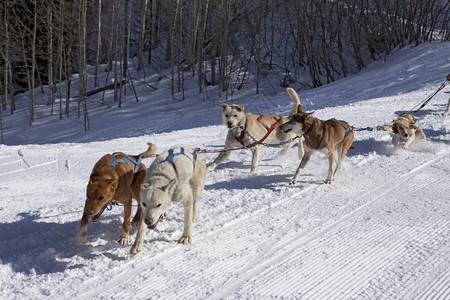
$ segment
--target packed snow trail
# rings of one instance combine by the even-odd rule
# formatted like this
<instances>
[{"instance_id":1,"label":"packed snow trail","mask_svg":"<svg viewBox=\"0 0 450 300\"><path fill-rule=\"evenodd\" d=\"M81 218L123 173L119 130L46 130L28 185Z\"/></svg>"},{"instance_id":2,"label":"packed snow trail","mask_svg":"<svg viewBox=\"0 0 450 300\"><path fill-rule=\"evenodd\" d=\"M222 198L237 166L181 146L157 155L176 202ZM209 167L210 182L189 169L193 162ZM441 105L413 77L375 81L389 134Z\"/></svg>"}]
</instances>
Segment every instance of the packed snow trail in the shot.
<instances>
[{"instance_id":1,"label":"packed snow trail","mask_svg":"<svg viewBox=\"0 0 450 300\"><path fill-rule=\"evenodd\" d=\"M237 219L195 241L195 245L184 247L179 245L154 257L146 257L145 248L152 247L150 242L145 243L143 253L115 270L80 285L80 289L87 293L78 293L77 299L96 298L109 298L118 299L131 295L138 299L170 299L177 298L190 299L197 298L208 299L265 298L278 297L314 299L375 298L388 296L394 298L415 298L435 285L439 290L432 293L442 293L443 299L449 296L447 269L450 256L436 257L433 252L439 249L448 253L449 222L446 213L450 208L448 204L432 213L426 208L433 203L414 196L418 190L438 198L445 197L450 187L450 182L432 171L450 159L449 153L441 153L435 158L421 163L399 177L398 181L386 181L384 185L371 187L364 195L360 206L344 207L330 212L329 219L317 217L312 207L322 201L331 201L344 195L349 183L337 182L338 188L324 185L310 185L286 199L282 199L249 215ZM429 180L423 181L424 174L430 174ZM393 199L405 199L400 205ZM314 194L321 194L320 198L314 200ZM408 272L398 277L400 270ZM414 218L407 223L400 220ZM430 274L442 274L438 278Z\"/></svg>"}]
</instances>

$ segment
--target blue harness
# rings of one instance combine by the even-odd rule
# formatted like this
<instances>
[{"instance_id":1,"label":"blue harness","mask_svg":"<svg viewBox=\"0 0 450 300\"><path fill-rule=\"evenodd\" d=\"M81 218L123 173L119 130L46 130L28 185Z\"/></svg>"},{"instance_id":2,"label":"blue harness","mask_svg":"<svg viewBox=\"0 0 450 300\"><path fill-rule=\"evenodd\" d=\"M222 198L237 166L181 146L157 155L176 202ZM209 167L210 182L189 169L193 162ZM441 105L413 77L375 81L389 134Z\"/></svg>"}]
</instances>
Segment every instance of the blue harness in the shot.
<instances>
[{"instance_id":1,"label":"blue harness","mask_svg":"<svg viewBox=\"0 0 450 300\"><path fill-rule=\"evenodd\" d=\"M180 155L184 155L189 158L192 161L194 170L197 157L197 151L195 150L192 152L188 152L192 154L192 158L185 153L185 149L182 147L180 148L180 152L175 153L174 150L175 149L170 149L169 148L167 157L162 161L161 162L165 161L170 162L173 166L176 171L175 163L174 165L173 159L176 158L174 157Z\"/></svg>"},{"instance_id":2,"label":"blue harness","mask_svg":"<svg viewBox=\"0 0 450 300\"><path fill-rule=\"evenodd\" d=\"M139 156L138 160L136 161L127 155L126 154L117 152L112 154L112 158L111 162L108 163L108 165L114 168L116 168L116 165L119 163L127 164L131 168L133 169L133 166L129 163L133 163L135 165L134 170L133 177L138 172L143 156ZM125 159L123 160L119 160L118 161L117 156L121 155L125 157Z\"/></svg>"}]
</instances>

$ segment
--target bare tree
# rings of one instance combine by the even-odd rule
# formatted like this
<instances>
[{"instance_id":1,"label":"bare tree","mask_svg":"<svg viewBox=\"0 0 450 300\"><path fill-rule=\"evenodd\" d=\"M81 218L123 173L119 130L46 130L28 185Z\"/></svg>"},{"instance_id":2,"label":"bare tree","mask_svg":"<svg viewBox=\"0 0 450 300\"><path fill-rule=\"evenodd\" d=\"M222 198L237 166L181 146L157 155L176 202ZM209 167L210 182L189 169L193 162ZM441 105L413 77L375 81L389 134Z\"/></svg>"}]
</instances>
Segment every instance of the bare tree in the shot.
<instances>
[{"instance_id":1,"label":"bare tree","mask_svg":"<svg viewBox=\"0 0 450 300\"><path fill-rule=\"evenodd\" d=\"M94 84L96 88L99 84L98 79L98 73L101 55L101 51L102 41L101 42L102 37L101 33L102 23L102 0L98 0L97 5L97 47L96 52L95 67Z\"/></svg>"},{"instance_id":2,"label":"bare tree","mask_svg":"<svg viewBox=\"0 0 450 300\"><path fill-rule=\"evenodd\" d=\"M88 110L86 93L87 87L86 57L86 35L87 25L86 21L87 13L87 0L80 0L80 11L79 34L79 66L80 80L79 95L78 104L79 102L78 110L79 118L81 113L80 107L83 106L84 127L86 132L89 128Z\"/></svg>"},{"instance_id":3,"label":"bare tree","mask_svg":"<svg viewBox=\"0 0 450 300\"><path fill-rule=\"evenodd\" d=\"M143 67L143 56L145 39L147 18L147 0L140 0L140 7L141 11L140 22L140 28L138 46L138 50L137 54L138 60L138 70L142 69Z\"/></svg>"},{"instance_id":4,"label":"bare tree","mask_svg":"<svg viewBox=\"0 0 450 300\"><path fill-rule=\"evenodd\" d=\"M47 23L48 31L48 80L49 94L49 98L48 102L51 106L51 114L53 114L54 94L53 84L54 84L53 74L54 70L53 51L53 0L48 0L47 13L47 18L48 25Z\"/></svg>"}]
</instances>

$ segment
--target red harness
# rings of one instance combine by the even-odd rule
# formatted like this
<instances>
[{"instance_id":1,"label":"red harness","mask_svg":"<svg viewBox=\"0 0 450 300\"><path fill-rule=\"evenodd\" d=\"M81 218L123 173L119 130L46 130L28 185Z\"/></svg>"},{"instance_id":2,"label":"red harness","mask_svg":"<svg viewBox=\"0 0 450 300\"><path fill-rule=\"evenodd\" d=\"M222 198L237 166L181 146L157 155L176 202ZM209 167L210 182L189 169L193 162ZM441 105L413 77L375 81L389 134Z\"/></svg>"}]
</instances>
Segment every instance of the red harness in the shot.
<instances>
[{"instance_id":1,"label":"red harness","mask_svg":"<svg viewBox=\"0 0 450 300\"><path fill-rule=\"evenodd\" d=\"M263 117L263 115L262 115L257 118L257 121L263 125L266 129L267 131L263 138L257 142L255 142L247 146L243 143L243 139L245 132L245 127L244 130L242 132L239 137L235 137L238 142L244 147L248 147L247 148L255 146L257 144L264 142L264 141L270 134L281 119L281 117L274 117L272 118L276 121L269 127L268 128L265 124L261 123L261 121Z\"/></svg>"}]
</instances>

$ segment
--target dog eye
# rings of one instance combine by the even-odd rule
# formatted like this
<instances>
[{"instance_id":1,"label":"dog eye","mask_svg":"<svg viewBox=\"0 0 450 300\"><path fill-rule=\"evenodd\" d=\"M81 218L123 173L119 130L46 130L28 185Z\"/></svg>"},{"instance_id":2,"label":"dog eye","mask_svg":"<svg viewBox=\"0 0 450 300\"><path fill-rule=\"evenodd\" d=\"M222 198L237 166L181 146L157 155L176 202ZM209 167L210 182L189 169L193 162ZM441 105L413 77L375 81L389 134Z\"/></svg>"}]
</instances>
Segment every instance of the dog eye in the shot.
<instances>
[{"instance_id":1,"label":"dog eye","mask_svg":"<svg viewBox=\"0 0 450 300\"><path fill-rule=\"evenodd\" d=\"M100 196L98 199L99 201L103 201L104 200L104 196Z\"/></svg>"},{"instance_id":2,"label":"dog eye","mask_svg":"<svg viewBox=\"0 0 450 300\"><path fill-rule=\"evenodd\" d=\"M235 114L234 117L237 117L237 114Z\"/></svg>"},{"instance_id":3,"label":"dog eye","mask_svg":"<svg viewBox=\"0 0 450 300\"><path fill-rule=\"evenodd\" d=\"M146 203L144 202L143 201L142 206L147 207Z\"/></svg>"},{"instance_id":4,"label":"dog eye","mask_svg":"<svg viewBox=\"0 0 450 300\"><path fill-rule=\"evenodd\" d=\"M159 204L158 203L157 208L161 207L162 204Z\"/></svg>"},{"instance_id":5,"label":"dog eye","mask_svg":"<svg viewBox=\"0 0 450 300\"><path fill-rule=\"evenodd\" d=\"M229 116L227 113L226 115L225 115L227 119Z\"/></svg>"}]
</instances>

